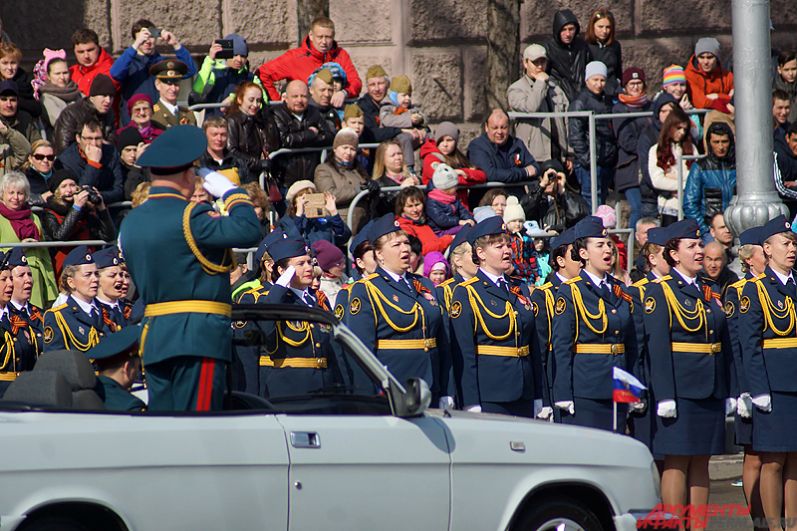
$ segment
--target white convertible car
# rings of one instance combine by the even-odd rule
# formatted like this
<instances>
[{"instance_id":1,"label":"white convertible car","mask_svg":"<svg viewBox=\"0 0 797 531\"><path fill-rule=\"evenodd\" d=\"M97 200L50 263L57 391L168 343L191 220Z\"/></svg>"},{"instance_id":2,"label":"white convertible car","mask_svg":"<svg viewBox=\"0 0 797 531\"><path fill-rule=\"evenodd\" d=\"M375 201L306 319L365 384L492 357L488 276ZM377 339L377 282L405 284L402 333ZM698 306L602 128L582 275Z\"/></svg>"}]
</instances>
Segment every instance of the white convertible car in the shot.
<instances>
[{"instance_id":1,"label":"white convertible car","mask_svg":"<svg viewBox=\"0 0 797 531\"><path fill-rule=\"evenodd\" d=\"M45 364L15 382L17 402L0 402L0 446L5 457L0 467L0 530L38 531L207 530L524 530L631 530L659 503L658 475L649 451L631 438L600 431L495 415L429 410L430 393L424 382L415 379L402 387L347 328L337 323L331 315L290 306L259 306L236 307L234 317L259 324L277 319L309 321L333 331L335 350L348 374L339 383L306 395L266 401L246 394L229 395L225 411L207 414L114 413L85 409L94 374L75 357L76 367L54 370L58 363ZM18 400L27 393L32 397L26 404ZM244 341L257 342L257 332Z\"/></svg>"}]
</instances>

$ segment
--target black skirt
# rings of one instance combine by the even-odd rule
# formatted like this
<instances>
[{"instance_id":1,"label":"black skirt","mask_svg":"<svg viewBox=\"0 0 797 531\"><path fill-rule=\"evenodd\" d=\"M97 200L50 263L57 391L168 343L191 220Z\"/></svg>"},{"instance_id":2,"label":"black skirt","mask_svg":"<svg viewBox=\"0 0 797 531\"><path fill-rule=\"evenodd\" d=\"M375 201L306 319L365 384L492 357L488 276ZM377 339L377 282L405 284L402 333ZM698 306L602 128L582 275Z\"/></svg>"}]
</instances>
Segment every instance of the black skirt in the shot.
<instances>
[{"instance_id":1,"label":"black skirt","mask_svg":"<svg viewBox=\"0 0 797 531\"><path fill-rule=\"evenodd\" d=\"M612 399L600 400L575 397L574 402L575 414L571 415L565 410L561 410L561 423L567 424L600 429L609 431L613 431L613 403ZM617 432L624 434L626 422L627 404L621 403L617 405Z\"/></svg>"},{"instance_id":2,"label":"black skirt","mask_svg":"<svg viewBox=\"0 0 797 531\"><path fill-rule=\"evenodd\" d=\"M772 411L766 414L755 408L753 414L753 449L758 452L797 452L797 393L786 393L772 391L771 395L772 401Z\"/></svg>"},{"instance_id":3,"label":"black skirt","mask_svg":"<svg viewBox=\"0 0 797 531\"><path fill-rule=\"evenodd\" d=\"M676 418L662 418L656 414L656 430L653 443L654 452L663 456L672 455L694 456L703 455L716 455L724 453L725 431L725 404L724 399L709 398L705 399L693 399L677 398L676 403Z\"/></svg>"}]
</instances>

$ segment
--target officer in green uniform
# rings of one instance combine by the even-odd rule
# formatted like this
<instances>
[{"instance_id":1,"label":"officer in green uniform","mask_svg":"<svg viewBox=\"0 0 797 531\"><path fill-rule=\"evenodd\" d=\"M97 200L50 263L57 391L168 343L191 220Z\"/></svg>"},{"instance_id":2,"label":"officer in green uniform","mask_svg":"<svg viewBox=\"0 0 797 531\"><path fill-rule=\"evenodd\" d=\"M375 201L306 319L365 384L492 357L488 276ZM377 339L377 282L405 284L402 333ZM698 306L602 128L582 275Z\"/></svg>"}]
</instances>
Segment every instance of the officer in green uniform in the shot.
<instances>
[{"instance_id":1,"label":"officer in green uniform","mask_svg":"<svg viewBox=\"0 0 797 531\"><path fill-rule=\"evenodd\" d=\"M176 59L167 59L150 66L150 75L155 77L155 87L160 96L158 101L153 105L153 113L151 121L155 126L165 130L177 125L196 125L196 118L193 112L186 108L177 104L180 91L180 83L189 70L186 64Z\"/></svg>"},{"instance_id":2,"label":"officer in green uniform","mask_svg":"<svg viewBox=\"0 0 797 531\"><path fill-rule=\"evenodd\" d=\"M194 190L195 172L193 164L206 149L205 134L194 126L175 126L158 137L139 160L139 165L149 168L153 179L148 200L127 215L120 229L120 248L145 307L140 348L147 376L150 410L208 410L221 408L226 370L231 358L231 294L228 274L232 266L231 249L254 247L260 239L259 223L249 196L220 174L203 170L205 189L213 196L220 197L227 215L223 216L214 211L209 203L193 203L188 200Z\"/></svg>"},{"instance_id":3,"label":"officer in green uniform","mask_svg":"<svg viewBox=\"0 0 797 531\"><path fill-rule=\"evenodd\" d=\"M146 409L145 403L128 391L140 375L141 364L137 348L141 331L137 325L132 325L124 328L117 333L109 334L101 340L99 344L86 352L86 356L93 360L98 373L95 390L105 404L106 409L113 411L142 411Z\"/></svg>"}]
</instances>

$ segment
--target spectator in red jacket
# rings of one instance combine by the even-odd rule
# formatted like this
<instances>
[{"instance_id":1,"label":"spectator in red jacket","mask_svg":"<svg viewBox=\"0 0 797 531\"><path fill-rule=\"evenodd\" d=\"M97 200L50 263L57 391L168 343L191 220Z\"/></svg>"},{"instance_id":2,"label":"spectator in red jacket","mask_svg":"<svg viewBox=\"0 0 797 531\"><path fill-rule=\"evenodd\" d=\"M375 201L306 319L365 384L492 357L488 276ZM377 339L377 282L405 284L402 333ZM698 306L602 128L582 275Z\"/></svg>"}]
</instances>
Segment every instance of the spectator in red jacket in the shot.
<instances>
[{"instance_id":1,"label":"spectator in red jacket","mask_svg":"<svg viewBox=\"0 0 797 531\"><path fill-rule=\"evenodd\" d=\"M400 191L395 200L395 213L401 229L411 236L418 238L422 244L422 256L434 251L444 253L453 240L453 234L437 236L432 228L427 222L424 209L425 197L422 190L414 186L408 186Z\"/></svg>"},{"instance_id":2,"label":"spectator in red jacket","mask_svg":"<svg viewBox=\"0 0 797 531\"><path fill-rule=\"evenodd\" d=\"M114 61L111 55L100 47L97 33L90 29L82 28L74 32L71 39L77 63L70 67L70 77L77 85L81 93L85 96L89 95L91 84L97 74L104 74L111 78L117 91L121 86L110 76L110 68Z\"/></svg>"},{"instance_id":3,"label":"spectator in red jacket","mask_svg":"<svg viewBox=\"0 0 797 531\"><path fill-rule=\"evenodd\" d=\"M341 108L346 97L354 98L359 96L362 87L362 83L354 66L347 52L338 46L334 38L335 34L334 21L321 15L312 21L310 30L302 45L290 50L278 57L265 63L256 72L271 101L279 101L281 97L274 84L282 80L301 80L306 83L310 75L325 63L336 62L342 67L346 74L348 81L348 87L333 94L331 102L334 107Z\"/></svg>"},{"instance_id":4,"label":"spectator in red jacket","mask_svg":"<svg viewBox=\"0 0 797 531\"><path fill-rule=\"evenodd\" d=\"M436 128L434 138L427 138L426 143L421 146L420 155L423 162L422 177L423 184L428 185L431 181L436 167L441 163L446 164L455 170L458 176L458 185L463 186L469 186L486 182L487 178L485 172L474 166L460 150L457 146L460 132L456 125L448 121L440 123ZM460 201L464 204L468 205L468 189L460 189L457 194Z\"/></svg>"},{"instance_id":5,"label":"spectator in red jacket","mask_svg":"<svg viewBox=\"0 0 797 531\"><path fill-rule=\"evenodd\" d=\"M695 107L701 109L713 109L727 114L731 113L728 106L733 97L733 74L722 67L720 63L720 43L714 38L700 38L695 45L695 52L688 62L685 73L688 84L688 92Z\"/></svg>"}]
</instances>

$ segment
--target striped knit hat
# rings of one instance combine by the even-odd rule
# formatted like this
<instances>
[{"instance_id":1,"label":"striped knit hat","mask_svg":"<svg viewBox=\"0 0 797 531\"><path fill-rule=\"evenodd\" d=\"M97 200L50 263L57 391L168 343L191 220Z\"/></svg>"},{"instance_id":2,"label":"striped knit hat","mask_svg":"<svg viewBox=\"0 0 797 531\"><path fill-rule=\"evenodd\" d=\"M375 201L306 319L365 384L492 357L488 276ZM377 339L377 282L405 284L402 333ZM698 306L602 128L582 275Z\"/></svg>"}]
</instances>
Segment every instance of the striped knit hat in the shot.
<instances>
[{"instance_id":1,"label":"striped knit hat","mask_svg":"<svg viewBox=\"0 0 797 531\"><path fill-rule=\"evenodd\" d=\"M662 87L667 86L671 84L678 83L686 83L686 79L684 70L682 66L673 64L664 68L663 72L663 76Z\"/></svg>"}]
</instances>

